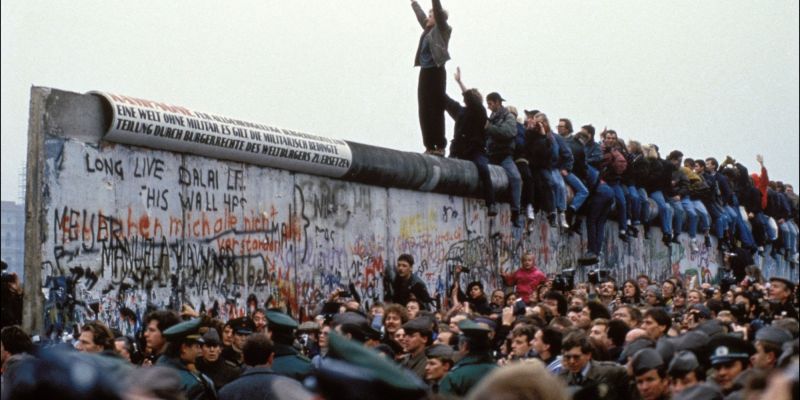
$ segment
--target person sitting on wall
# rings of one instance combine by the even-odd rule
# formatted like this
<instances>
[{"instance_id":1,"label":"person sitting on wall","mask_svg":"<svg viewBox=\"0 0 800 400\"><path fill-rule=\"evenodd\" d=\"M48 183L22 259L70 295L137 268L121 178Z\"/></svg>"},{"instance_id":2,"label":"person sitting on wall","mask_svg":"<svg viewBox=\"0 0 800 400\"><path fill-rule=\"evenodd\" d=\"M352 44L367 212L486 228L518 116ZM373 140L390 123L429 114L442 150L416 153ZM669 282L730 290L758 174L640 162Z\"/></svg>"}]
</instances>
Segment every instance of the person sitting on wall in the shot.
<instances>
[{"instance_id":1,"label":"person sitting on wall","mask_svg":"<svg viewBox=\"0 0 800 400\"><path fill-rule=\"evenodd\" d=\"M396 275L389 285L388 290L384 294L384 301L400 304L407 304L412 297L418 301L422 310L429 310L433 300L429 293L425 284L417 275L413 274L412 269L414 262L413 256L409 254L401 254L397 259Z\"/></svg>"}]
</instances>

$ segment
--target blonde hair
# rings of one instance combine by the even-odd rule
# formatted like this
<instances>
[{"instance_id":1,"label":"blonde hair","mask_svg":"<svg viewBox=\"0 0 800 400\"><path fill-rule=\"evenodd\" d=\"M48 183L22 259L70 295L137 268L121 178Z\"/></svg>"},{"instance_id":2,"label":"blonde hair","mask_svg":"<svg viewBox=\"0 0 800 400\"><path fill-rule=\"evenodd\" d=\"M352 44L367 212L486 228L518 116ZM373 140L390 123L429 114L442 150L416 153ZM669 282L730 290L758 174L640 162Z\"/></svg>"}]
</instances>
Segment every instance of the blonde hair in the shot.
<instances>
[{"instance_id":1,"label":"blonde hair","mask_svg":"<svg viewBox=\"0 0 800 400\"><path fill-rule=\"evenodd\" d=\"M557 377L548 372L542 362L537 359L530 359L501 368L497 368L478 384L468 395L467 400L538 400L542 399L555 400L567 400L565 384Z\"/></svg>"}]
</instances>

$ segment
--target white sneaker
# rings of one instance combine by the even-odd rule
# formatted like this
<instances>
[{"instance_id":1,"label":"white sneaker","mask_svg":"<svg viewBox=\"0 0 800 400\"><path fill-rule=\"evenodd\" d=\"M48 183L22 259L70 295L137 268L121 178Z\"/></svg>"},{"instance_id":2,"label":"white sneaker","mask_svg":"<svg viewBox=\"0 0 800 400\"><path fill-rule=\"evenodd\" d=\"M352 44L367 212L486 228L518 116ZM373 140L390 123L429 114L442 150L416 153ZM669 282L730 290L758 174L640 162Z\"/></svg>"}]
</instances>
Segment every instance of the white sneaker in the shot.
<instances>
[{"instance_id":1,"label":"white sneaker","mask_svg":"<svg viewBox=\"0 0 800 400\"><path fill-rule=\"evenodd\" d=\"M532 205L528 204L526 209L526 213L527 219L531 221L535 220L535 214Z\"/></svg>"},{"instance_id":2,"label":"white sneaker","mask_svg":"<svg viewBox=\"0 0 800 400\"><path fill-rule=\"evenodd\" d=\"M699 250L696 239L694 237L690 242L690 248L692 253L696 253L700 251Z\"/></svg>"},{"instance_id":3,"label":"white sneaker","mask_svg":"<svg viewBox=\"0 0 800 400\"><path fill-rule=\"evenodd\" d=\"M560 226L564 229L568 229L569 227L568 223L567 223L565 214L564 212L560 212L559 215Z\"/></svg>"}]
</instances>

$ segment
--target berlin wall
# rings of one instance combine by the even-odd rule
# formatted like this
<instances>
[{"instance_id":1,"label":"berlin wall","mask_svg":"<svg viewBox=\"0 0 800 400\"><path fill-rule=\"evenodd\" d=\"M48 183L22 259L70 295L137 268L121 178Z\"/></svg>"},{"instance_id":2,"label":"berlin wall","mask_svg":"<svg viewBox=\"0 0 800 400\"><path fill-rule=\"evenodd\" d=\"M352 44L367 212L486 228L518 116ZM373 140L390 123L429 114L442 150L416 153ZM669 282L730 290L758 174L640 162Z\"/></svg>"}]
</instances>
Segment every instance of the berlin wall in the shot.
<instances>
[{"instance_id":1,"label":"berlin wall","mask_svg":"<svg viewBox=\"0 0 800 400\"><path fill-rule=\"evenodd\" d=\"M567 236L538 219L531 233L511 228L509 207L504 203L497 218L486 218L486 206L478 198L477 173L470 163L402 152L290 132L288 136L302 141L278 143L250 133L270 129L230 119L208 118L205 125L194 124L171 137L162 128L160 137L142 125L124 125L144 122L141 110L148 108L164 127L181 116L199 121L199 113L177 107L140 103L130 109L128 123L109 95L72 93L34 86L31 92L27 193L25 326L44 335L58 335L85 321L99 319L127 334L137 330L147 309L188 305L228 318L244 314L248 296L255 295L259 304L286 305L300 318L307 318L333 289L353 284L366 305L382 300L385 280L392 275L396 257L403 252L414 255L416 272L440 301L445 303L455 264L471 268L464 280L480 279L489 287L498 287L499 272L516 269L522 252L533 251L539 267L551 275L578 265L577 260L585 251L585 236ZM665 247L654 229L652 240L637 239L625 244L616 239L616 224L609 220L601 265L619 280L644 274L656 279L694 274L702 281L716 281L721 259L714 246L689 255L685 245ZM212 141L198 132L222 134L226 126L249 126L241 138L264 142L256 149L250 143L216 142L219 156L199 155L190 147ZM759 259L765 275L798 276L783 260ZM493 168L492 173L498 192L507 184L501 168ZM178 150L165 143L176 136L193 142ZM115 127L138 135L135 139L113 138ZM422 166L411 173L402 172L406 163ZM118 106L131 98L117 98Z\"/></svg>"}]
</instances>

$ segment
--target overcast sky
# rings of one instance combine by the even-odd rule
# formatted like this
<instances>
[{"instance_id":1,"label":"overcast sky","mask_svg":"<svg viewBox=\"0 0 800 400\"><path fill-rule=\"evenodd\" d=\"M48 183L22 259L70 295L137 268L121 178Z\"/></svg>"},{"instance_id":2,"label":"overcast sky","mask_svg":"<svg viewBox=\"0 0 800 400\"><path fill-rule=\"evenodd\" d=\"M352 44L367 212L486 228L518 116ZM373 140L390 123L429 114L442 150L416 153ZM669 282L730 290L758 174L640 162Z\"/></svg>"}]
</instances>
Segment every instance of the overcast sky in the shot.
<instances>
[{"instance_id":1,"label":"overcast sky","mask_svg":"<svg viewBox=\"0 0 800 400\"><path fill-rule=\"evenodd\" d=\"M408 0L278 1L51 1L5 0L0 3L2 19L2 200L18 199L18 176L25 163L30 86L45 86L82 93L99 90L181 105L198 110L342 139L408 151L424 151L418 126L416 98L417 71L412 64L420 32ZM541 109L553 120L568 116L576 126L588 123L617 130L622 138L659 144L663 154L679 148L689 157L732 156L754 170L756 153L763 153L771 178L798 184L799 124L798 1L688 1L532 1L442 0L453 27L448 68L448 94L461 98L451 73L460 65L465 83L484 92L498 91L516 107ZM422 0L422 7L428 10L431 0ZM452 138L452 123L448 122L448 139Z\"/></svg>"}]
</instances>

